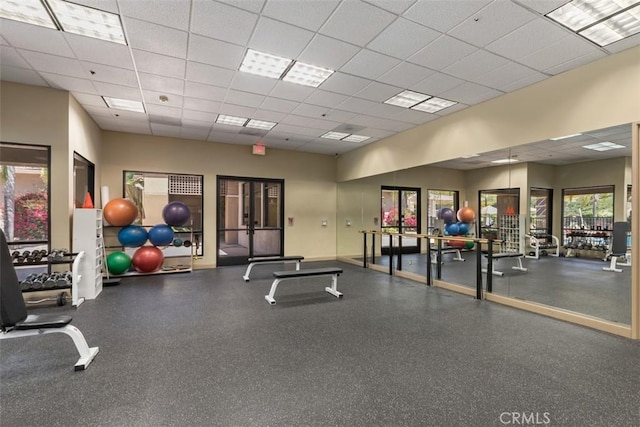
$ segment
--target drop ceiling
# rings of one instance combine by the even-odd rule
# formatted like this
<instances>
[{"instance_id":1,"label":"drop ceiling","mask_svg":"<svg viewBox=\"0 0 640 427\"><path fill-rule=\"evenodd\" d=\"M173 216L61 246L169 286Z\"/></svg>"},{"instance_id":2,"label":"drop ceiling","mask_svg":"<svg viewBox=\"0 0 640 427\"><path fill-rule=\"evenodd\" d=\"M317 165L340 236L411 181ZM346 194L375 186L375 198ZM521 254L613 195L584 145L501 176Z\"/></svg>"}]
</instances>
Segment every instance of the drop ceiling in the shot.
<instances>
[{"instance_id":1,"label":"drop ceiling","mask_svg":"<svg viewBox=\"0 0 640 427\"><path fill-rule=\"evenodd\" d=\"M344 153L640 44L638 33L602 48L543 16L565 4L568 0L364 0L77 0L73 2L120 15L128 45L124 45L0 18L0 75L3 80L70 91L102 130L116 131L244 145L262 143L267 147L333 155ZM248 48L335 70L327 80L315 88L240 72L239 67ZM382 103L406 89L459 103L433 114ZM561 150L547 141L526 152L526 146L515 148L512 154L535 157L538 161L562 162ZM214 123L219 114L278 123L267 131ZM101 96L142 101L145 113L108 109ZM320 138L329 131L368 136L362 143ZM465 168L480 159L474 158L450 165ZM574 154L588 159L592 154L577 149Z\"/></svg>"}]
</instances>

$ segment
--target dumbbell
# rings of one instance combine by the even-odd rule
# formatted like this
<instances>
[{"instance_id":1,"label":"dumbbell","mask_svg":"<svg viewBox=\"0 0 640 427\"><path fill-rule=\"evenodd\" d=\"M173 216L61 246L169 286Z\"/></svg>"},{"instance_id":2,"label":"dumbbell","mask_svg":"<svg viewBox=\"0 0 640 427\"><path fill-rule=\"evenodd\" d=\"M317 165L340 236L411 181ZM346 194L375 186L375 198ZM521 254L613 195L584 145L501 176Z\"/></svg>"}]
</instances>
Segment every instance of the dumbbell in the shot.
<instances>
[{"instance_id":1,"label":"dumbbell","mask_svg":"<svg viewBox=\"0 0 640 427\"><path fill-rule=\"evenodd\" d=\"M43 284L42 288L47 290L52 289L55 287L56 283L56 274L50 274L43 280Z\"/></svg>"},{"instance_id":2,"label":"dumbbell","mask_svg":"<svg viewBox=\"0 0 640 427\"><path fill-rule=\"evenodd\" d=\"M16 259L20 256L20 252L16 250L14 250L11 255L12 255L12 259Z\"/></svg>"},{"instance_id":3,"label":"dumbbell","mask_svg":"<svg viewBox=\"0 0 640 427\"><path fill-rule=\"evenodd\" d=\"M66 272L58 275L56 279L56 287L61 288L68 288L72 283L72 276L71 272Z\"/></svg>"}]
</instances>

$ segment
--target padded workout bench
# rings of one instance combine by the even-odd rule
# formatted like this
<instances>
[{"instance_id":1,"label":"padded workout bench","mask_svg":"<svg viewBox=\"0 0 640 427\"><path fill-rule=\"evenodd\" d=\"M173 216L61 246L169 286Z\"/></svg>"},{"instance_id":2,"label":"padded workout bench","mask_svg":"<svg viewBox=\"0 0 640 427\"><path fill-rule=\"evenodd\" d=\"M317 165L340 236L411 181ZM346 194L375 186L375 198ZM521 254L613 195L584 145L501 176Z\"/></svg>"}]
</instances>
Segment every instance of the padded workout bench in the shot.
<instances>
[{"instance_id":1,"label":"padded workout bench","mask_svg":"<svg viewBox=\"0 0 640 427\"><path fill-rule=\"evenodd\" d=\"M81 331L69 324L72 320L71 316L54 314L28 315L20 286L12 261L4 233L0 229L0 252L0 330L0 340L5 339L33 336L55 333L63 333L72 338L80 357L75 366L76 371L83 370L87 368L99 351L98 347L89 347Z\"/></svg>"},{"instance_id":2,"label":"padded workout bench","mask_svg":"<svg viewBox=\"0 0 640 427\"><path fill-rule=\"evenodd\" d=\"M325 291L339 298L340 298L344 295L337 291L337 278L343 271L343 269L335 267L328 267L326 268L320 268L290 271L282 271L274 272L273 275L275 279L272 284L269 294L265 295L265 299L271 304L276 304L274 297L279 283L284 280L296 278L309 277L332 276L332 287L325 287Z\"/></svg>"},{"instance_id":3,"label":"padded workout bench","mask_svg":"<svg viewBox=\"0 0 640 427\"><path fill-rule=\"evenodd\" d=\"M516 265L511 267L513 270L517 270L525 272L529 270L522 265L522 259L524 256L524 254L520 253L502 252L504 253L496 253L492 255L493 260L496 261L503 258L515 258L516 262ZM503 276L504 273L495 269L495 261L492 265L492 275ZM487 268L483 268L481 272L487 272Z\"/></svg>"},{"instance_id":4,"label":"padded workout bench","mask_svg":"<svg viewBox=\"0 0 640 427\"><path fill-rule=\"evenodd\" d=\"M464 262L465 260L461 255L461 250L458 248L448 246L441 248L441 254L455 253L455 256L451 260L456 261ZM431 247L431 264L437 264L437 247Z\"/></svg>"},{"instance_id":5,"label":"padded workout bench","mask_svg":"<svg viewBox=\"0 0 640 427\"><path fill-rule=\"evenodd\" d=\"M254 266L258 264L282 263L295 262L296 264L296 271L300 271L300 262L305 258L302 256L273 256L269 257L254 257L248 259L249 264L243 278L245 282L250 281L250 274Z\"/></svg>"}]
</instances>

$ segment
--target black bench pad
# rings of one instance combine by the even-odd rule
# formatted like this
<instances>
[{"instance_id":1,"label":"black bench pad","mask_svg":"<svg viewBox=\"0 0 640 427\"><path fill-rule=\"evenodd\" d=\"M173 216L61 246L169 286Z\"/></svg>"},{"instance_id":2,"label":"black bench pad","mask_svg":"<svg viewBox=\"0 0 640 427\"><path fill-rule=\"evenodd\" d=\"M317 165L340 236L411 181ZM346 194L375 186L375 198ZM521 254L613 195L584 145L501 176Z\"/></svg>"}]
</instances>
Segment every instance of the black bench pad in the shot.
<instances>
[{"instance_id":1,"label":"black bench pad","mask_svg":"<svg viewBox=\"0 0 640 427\"><path fill-rule=\"evenodd\" d=\"M297 261L302 260L305 258L302 256L271 256L269 257L257 257L249 258L248 261L250 263L269 262L280 261Z\"/></svg>"},{"instance_id":2,"label":"black bench pad","mask_svg":"<svg viewBox=\"0 0 640 427\"><path fill-rule=\"evenodd\" d=\"M331 267L322 268L308 269L292 271L278 271L273 273L273 276L278 279L292 278L299 277L313 276L335 274L341 274L344 270L341 268Z\"/></svg>"},{"instance_id":3,"label":"black bench pad","mask_svg":"<svg viewBox=\"0 0 640 427\"><path fill-rule=\"evenodd\" d=\"M15 324L15 330L25 330L49 328L62 328L69 324L72 320L72 317L66 315L50 314L41 314L37 315L28 315L26 319Z\"/></svg>"}]
</instances>

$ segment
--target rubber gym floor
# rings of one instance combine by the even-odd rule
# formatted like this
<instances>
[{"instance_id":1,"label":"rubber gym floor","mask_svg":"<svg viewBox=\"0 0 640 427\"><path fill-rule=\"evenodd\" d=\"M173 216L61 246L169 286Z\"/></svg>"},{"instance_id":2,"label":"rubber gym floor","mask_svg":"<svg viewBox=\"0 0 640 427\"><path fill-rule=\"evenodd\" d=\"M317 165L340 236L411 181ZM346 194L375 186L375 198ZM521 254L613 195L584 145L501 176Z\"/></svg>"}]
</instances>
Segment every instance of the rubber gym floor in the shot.
<instances>
[{"instance_id":1,"label":"rubber gym floor","mask_svg":"<svg viewBox=\"0 0 640 427\"><path fill-rule=\"evenodd\" d=\"M305 262L303 268L340 265L344 270L337 287L345 295L341 300L323 291L329 278L308 278L280 283L273 307L263 299L271 284L273 265L256 267L249 283L242 280L245 267L228 267L184 273L127 278L118 286L105 288L98 298L76 308L47 306L33 311L69 312L91 346L100 346L100 352L86 372L73 372L77 354L69 338L58 334L0 341L0 425L5 426L498 426L538 422L547 425L586 426L640 426L640 342L634 341L418 283L349 264L334 262Z\"/></svg>"}]
</instances>

